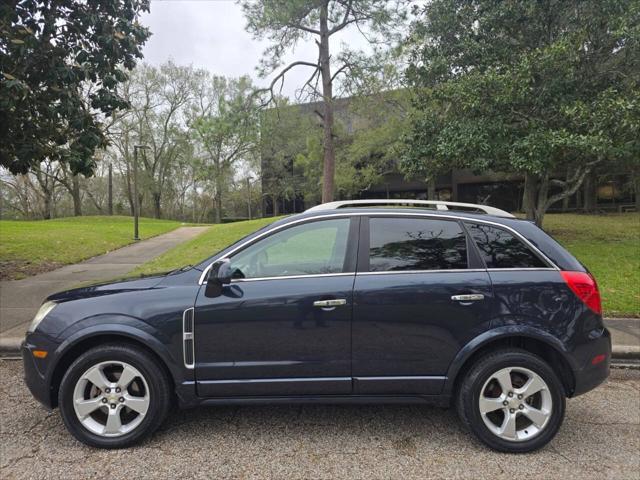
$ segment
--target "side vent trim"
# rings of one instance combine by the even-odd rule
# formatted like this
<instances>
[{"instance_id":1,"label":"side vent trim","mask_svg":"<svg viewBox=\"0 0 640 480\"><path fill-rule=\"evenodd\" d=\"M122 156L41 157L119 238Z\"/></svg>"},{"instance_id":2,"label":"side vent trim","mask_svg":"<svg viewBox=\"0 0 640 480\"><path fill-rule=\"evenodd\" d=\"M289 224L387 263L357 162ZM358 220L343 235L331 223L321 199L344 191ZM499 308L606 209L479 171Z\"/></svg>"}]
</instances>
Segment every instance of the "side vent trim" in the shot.
<instances>
[{"instance_id":1,"label":"side vent trim","mask_svg":"<svg viewBox=\"0 0 640 480\"><path fill-rule=\"evenodd\" d=\"M183 358L185 367L189 369L193 369L195 364L194 347L194 307L187 309L183 312Z\"/></svg>"}]
</instances>

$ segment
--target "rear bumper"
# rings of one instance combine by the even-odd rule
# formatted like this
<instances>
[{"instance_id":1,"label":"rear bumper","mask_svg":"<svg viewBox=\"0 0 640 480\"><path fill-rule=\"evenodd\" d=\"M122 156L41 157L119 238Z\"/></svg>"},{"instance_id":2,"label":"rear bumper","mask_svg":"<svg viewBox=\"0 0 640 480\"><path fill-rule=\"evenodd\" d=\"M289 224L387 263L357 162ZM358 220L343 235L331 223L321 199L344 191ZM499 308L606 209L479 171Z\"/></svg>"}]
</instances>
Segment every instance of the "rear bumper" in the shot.
<instances>
[{"instance_id":1,"label":"rear bumper","mask_svg":"<svg viewBox=\"0 0 640 480\"><path fill-rule=\"evenodd\" d=\"M574 371L575 387L571 396L576 396L587 392L595 388L604 382L609 375L610 368L612 347L610 334L608 330L604 328L603 334L598 338L589 343L589 348L587 352L583 352L582 364L582 368ZM593 359L599 355L605 355L605 359L595 365L592 364Z\"/></svg>"}]
</instances>

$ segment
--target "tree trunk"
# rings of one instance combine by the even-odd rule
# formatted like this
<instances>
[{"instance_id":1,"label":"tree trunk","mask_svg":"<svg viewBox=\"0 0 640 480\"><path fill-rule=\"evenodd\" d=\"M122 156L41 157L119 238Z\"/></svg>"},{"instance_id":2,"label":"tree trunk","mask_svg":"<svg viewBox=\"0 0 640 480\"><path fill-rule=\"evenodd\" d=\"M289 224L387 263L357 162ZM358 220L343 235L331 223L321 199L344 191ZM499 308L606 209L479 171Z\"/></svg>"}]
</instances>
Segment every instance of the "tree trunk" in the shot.
<instances>
[{"instance_id":1,"label":"tree trunk","mask_svg":"<svg viewBox=\"0 0 640 480\"><path fill-rule=\"evenodd\" d=\"M132 189L132 185L131 181L130 170L128 166L127 167L126 179L127 195L127 199L129 203L130 209L130 216L134 216L135 214L134 195Z\"/></svg>"},{"instance_id":2,"label":"tree trunk","mask_svg":"<svg viewBox=\"0 0 640 480\"><path fill-rule=\"evenodd\" d=\"M319 60L322 80L324 111L323 120L323 179L322 202L324 203L333 201L334 195L335 151L333 135L334 112L329 48L328 7L328 2L324 1L320 9L320 27Z\"/></svg>"},{"instance_id":3,"label":"tree trunk","mask_svg":"<svg viewBox=\"0 0 640 480\"><path fill-rule=\"evenodd\" d=\"M47 220L52 218L52 196L49 191L45 191L43 199L44 203L43 219Z\"/></svg>"},{"instance_id":4,"label":"tree trunk","mask_svg":"<svg viewBox=\"0 0 640 480\"><path fill-rule=\"evenodd\" d=\"M112 166L113 165L109 164L108 171L108 215L113 215L113 183Z\"/></svg>"},{"instance_id":5,"label":"tree trunk","mask_svg":"<svg viewBox=\"0 0 640 480\"><path fill-rule=\"evenodd\" d=\"M632 171L632 177L633 189L635 200L635 206L636 212L640 212L640 171Z\"/></svg>"},{"instance_id":6,"label":"tree trunk","mask_svg":"<svg viewBox=\"0 0 640 480\"><path fill-rule=\"evenodd\" d=\"M427 200L436 200L436 181L435 177L429 177L426 179L427 187Z\"/></svg>"},{"instance_id":7,"label":"tree trunk","mask_svg":"<svg viewBox=\"0 0 640 480\"><path fill-rule=\"evenodd\" d=\"M273 212L273 216L278 216L279 214L279 207L278 200L275 194L272 196Z\"/></svg>"},{"instance_id":8,"label":"tree trunk","mask_svg":"<svg viewBox=\"0 0 640 480\"><path fill-rule=\"evenodd\" d=\"M221 173L218 171L216 181L216 192L214 200L215 210L215 223L221 223L222 219L222 182Z\"/></svg>"},{"instance_id":9,"label":"tree trunk","mask_svg":"<svg viewBox=\"0 0 640 480\"><path fill-rule=\"evenodd\" d=\"M72 187L70 192L72 197L74 210L74 216L82 216L80 187L78 175L72 175Z\"/></svg>"},{"instance_id":10,"label":"tree trunk","mask_svg":"<svg viewBox=\"0 0 640 480\"><path fill-rule=\"evenodd\" d=\"M154 216L157 220L161 218L161 196L160 192L157 192L157 191L152 193L153 206L154 210Z\"/></svg>"},{"instance_id":11,"label":"tree trunk","mask_svg":"<svg viewBox=\"0 0 640 480\"><path fill-rule=\"evenodd\" d=\"M548 173L540 177L538 184L537 199L537 203L535 207L534 216L534 222L538 227L542 227L544 216L546 212L549 205L547 204L550 178Z\"/></svg>"},{"instance_id":12,"label":"tree trunk","mask_svg":"<svg viewBox=\"0 0 640 480\"><path fill-rule=\"evenodd\" d=\"M523 209L526 215L527 220L535 221L535 206L537 205L538 177L532 173L526 172L525 175L523 202Z\"/></svg>"},{"instance_id":13,"label":"tree trunk","mask_svg":"<svg viewBox=\"0 0 640 480\"><path fill-rule=\"evenodd\" d=\"M583 190L584 190L583 210L587 213L591 213L595 211L596 207L596 193L595 176L593 172L589 172L585 178Z\"/></svg>"},{"instance_id":14,"label":"tree trunk","mask_svg":"<svg viewBox=\"0 0 640 480\"><path fill-rule=\"evenodd\" d=\"M251 187L250 178L246 178L247 190L247 201L248 215L248 219L251 220L252 218L251 197Z\"/></svg>"},{"instance_id":15,"label":"tree trunk","mask_svg":"<svg viewBox=\"0 0 640 480\"><path fill-rule=\"evenodd\" d=\"M562 210L563 212L567 212L568 208L569 208L570 196L568 195L563 199L562 204ZM565 177L565 181L568 181L570 177L571 173L571 172L570 168L567 168L566 176Z\"/></svg>"},{"instance_id":16,"label":"tree trunk","mask_svg":"<svg viewBox=\"0 0 640 480\"><path fill-rule=\"evenodd\" d=\"M195 224L196 220L196 213L197 215L196 209L196 205L198 197L197 196L197 187L195 179L195 172L193 175L193 193L192 198L193 196L192 205L192 220Z\"/></svg>"},{"instance_id":17,"label":"tree trunk","mask_svg":"<svg viewBox=\"0 0 640 480\"><path fill-rule=\"evenodd\" d=\"M542 225L547 206L546 206L548 195L549 180L548 175L544 175L542 178L532 173L526 172L523 199L523 208L526 214L526 219L534 222L537 226L541 227Z\"/></svg>"},{"instance_id":18,"label":"tree trunk","mask_svg":"<svg viewBox=\"0 0 640 480\"><path fill-rule=\"evenodd\" d=\"M214 223L218 224L222 222L222 201L221 194L217 193L214 199Z\"/></svg>"}]
</instances>

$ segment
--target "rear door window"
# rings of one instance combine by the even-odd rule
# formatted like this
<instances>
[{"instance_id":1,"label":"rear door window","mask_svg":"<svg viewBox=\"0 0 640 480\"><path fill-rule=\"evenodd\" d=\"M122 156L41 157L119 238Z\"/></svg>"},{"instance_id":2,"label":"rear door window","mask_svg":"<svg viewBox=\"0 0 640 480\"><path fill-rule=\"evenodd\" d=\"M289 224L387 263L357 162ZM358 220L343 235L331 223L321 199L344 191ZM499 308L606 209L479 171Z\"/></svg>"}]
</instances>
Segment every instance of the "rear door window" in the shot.
<instances>
[{"instance_id":1,"label":"rear door window","mask_svg":"<svg viewBox=\"0 0 640 480\"><path fill-rule=\"evenodd\" d=\"M527 246L519 239L512 234L505 230L485 224L465 223L465 224L478 248L487 268L546 268L549 266L544 262Z\"/></svg>"},{"instance_id":2,"label":"rear door window","mask_svg":"<svg viewBox=\"0 0 640 480\"><path fill-rule=\"evenodd\" d=\"M460 225L455 221L446 221L434 219L394 218L374 218L369 221L370 240L369 261L369 271L375 272L392 271L467 269L467 258L466 237Z\"/></svg>"}]
</instances>

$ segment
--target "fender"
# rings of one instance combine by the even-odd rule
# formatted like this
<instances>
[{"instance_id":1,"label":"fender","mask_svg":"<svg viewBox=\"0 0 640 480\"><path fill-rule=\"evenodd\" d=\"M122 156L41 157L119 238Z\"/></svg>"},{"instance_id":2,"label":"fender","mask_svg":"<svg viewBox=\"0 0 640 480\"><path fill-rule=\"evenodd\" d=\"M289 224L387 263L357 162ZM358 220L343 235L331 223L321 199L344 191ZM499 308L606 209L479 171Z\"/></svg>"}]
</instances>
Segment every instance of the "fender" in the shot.
<instances>
[{"instance_id":1,"label":"fender","mask_svg":"<svg viewBox=\"0 0 640 480\"><path fill-rule=\"evenodd\" d=\"M462 348L451 363L447 372L446 379L442 394L452 394L457 375L464 364L473 354L481 348L494 341L502 338L515 337L523 337L530 338L541 341L551 347L564 358L573 370L576 370L578 367L563 343L546 331L533 327L522 325L510 325L495 328L487 331L473 339Z\"/></svg>"},{"instance_id":2,"label":"fender","mask_svg":"<svg viewBox=\"0 0 640 480\"><path fill-rule=\"evenodd\" d=\"M147 323L134 317L119 315L100 315L88 318L71 326L77 328L81 323L101 317L109 317L108 323L100 323L87 326L82 326L67 337L61 335L65 340L59 344L53 353L50 365L45 378L47 384L51 385L53 373L62 357L74 346L90 338L102 335L112 335L131 338L142 343L157 355L166 365L177 386L187 380L192 380L191 372L181 367L181 360L176 358L167 346L157 339L163 336Z\"/></svg>"}]
</instances>

